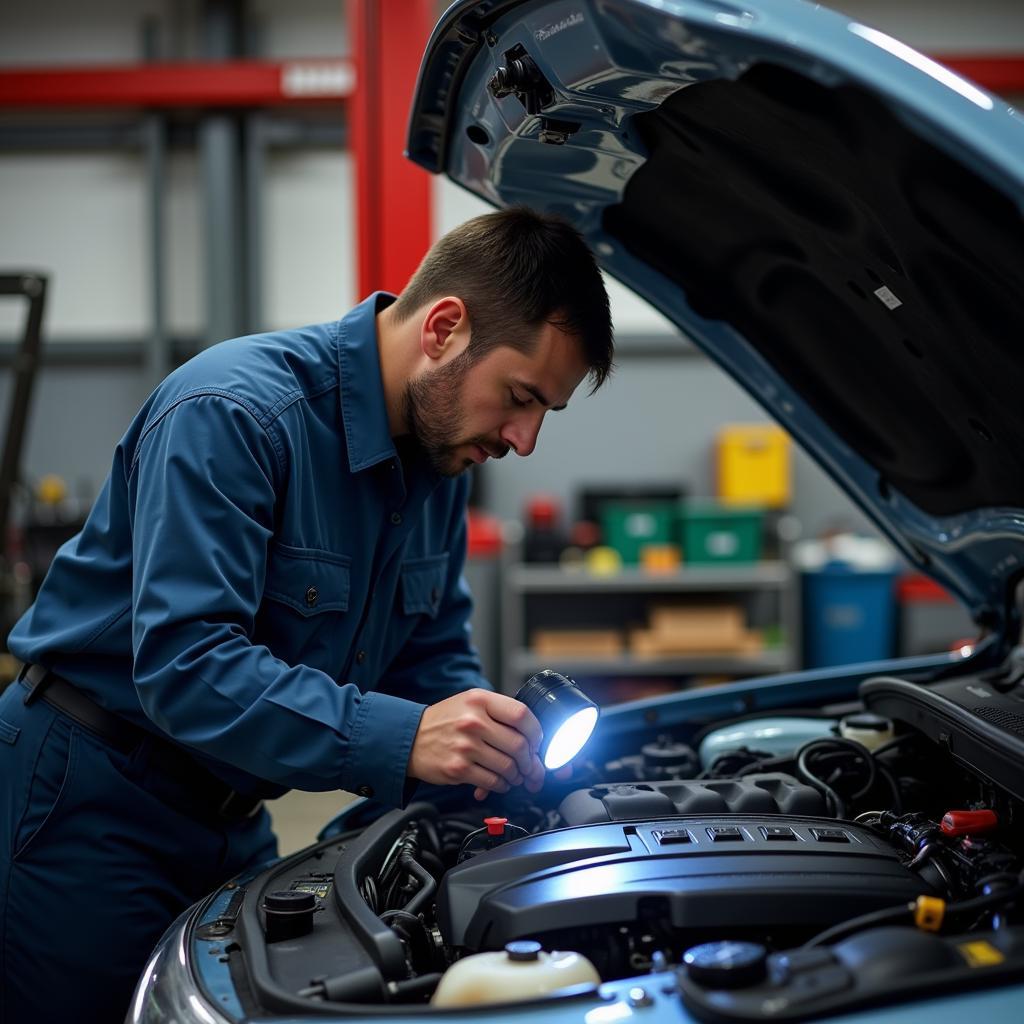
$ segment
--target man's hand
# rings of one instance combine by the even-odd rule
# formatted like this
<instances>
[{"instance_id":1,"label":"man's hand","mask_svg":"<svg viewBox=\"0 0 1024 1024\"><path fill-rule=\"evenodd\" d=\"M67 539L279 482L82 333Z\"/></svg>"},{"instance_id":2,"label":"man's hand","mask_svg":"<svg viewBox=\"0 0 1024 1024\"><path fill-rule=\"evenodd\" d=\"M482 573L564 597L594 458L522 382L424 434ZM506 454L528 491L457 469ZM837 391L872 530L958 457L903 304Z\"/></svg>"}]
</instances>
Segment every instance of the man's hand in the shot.
<instances>
[{"instance_id":1,"label":"man's hand","mask_svg":"<svg viewBox=\"0 0 1024 1024\"><path fill-rule=\"evenodd\" d=\"M505 793L513 786L523 784L533 793L543 786L544 770L537 754L542 738L540 723L525 705L508 696L481 689L474 689L443 700L425 709L413 743L407 770L409 776L434 784L473 784L476 788L475 797L481 801L488 792Z\"/></svg>"}]
</instances>

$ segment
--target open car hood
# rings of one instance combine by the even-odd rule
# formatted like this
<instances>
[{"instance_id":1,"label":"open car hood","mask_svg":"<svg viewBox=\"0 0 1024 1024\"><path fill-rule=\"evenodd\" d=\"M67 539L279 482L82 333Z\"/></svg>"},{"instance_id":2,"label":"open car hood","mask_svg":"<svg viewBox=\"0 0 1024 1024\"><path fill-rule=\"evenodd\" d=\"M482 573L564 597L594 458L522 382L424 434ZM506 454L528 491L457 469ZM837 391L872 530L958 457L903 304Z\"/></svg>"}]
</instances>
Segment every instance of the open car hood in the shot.
<instances>
[{"instance_id":1,"label":"open car hood","mask_svg":"<svg viewBox=\"0 0 1024 1024\"><path fill-rule=\"evenodd\" d=\"M740 5L712 0L491 0L454 3L434 31L421 70L410 123L408 156L498 206L525 204L565 215L583 232L605 269L655 306L726 370L794 436L914 564L962 598L979 622L1012 642L1021 625L1013 593L1024 566L1024 119L1004 103L880 32L796 0L758 0Z\"/></svg>"}]
</instances>

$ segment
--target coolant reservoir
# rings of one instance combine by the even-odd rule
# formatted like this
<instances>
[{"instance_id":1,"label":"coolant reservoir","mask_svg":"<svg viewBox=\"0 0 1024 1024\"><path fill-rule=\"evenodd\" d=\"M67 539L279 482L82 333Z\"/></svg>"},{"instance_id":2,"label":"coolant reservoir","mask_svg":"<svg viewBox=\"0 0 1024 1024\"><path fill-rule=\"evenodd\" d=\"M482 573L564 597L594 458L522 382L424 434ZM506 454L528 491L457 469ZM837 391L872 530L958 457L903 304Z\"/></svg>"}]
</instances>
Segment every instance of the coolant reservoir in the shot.
<instances>
[{"instance_id":1,"label":"coolant reservoir","mask_svg":"<svg viewBox=\"0 0 1024 1024\"><path fill-rule=\"evenodd\" d=\"M872 752L885 743L893 739L895 734L893 722L889 719L867 712L862 712L845 716L839 723L839 732L841 737L859 742Z\"/></svg>"},{"instance_id":2,"label":"coolant reservoir","mask_svg":"<svg viewBox=\"0 0 1024 1024\"><path fill-rule=\"evenodd\" d=\"M466 1006L528 1000L579 984L600 984L601 979L591 962L579 953L568 951L544 952L536 941L515 941L507 944L503 952L487 952L468 956L452 965L444 974L431 1000L431 1004L438 1007Z\"/></svg>"}]
</instances>

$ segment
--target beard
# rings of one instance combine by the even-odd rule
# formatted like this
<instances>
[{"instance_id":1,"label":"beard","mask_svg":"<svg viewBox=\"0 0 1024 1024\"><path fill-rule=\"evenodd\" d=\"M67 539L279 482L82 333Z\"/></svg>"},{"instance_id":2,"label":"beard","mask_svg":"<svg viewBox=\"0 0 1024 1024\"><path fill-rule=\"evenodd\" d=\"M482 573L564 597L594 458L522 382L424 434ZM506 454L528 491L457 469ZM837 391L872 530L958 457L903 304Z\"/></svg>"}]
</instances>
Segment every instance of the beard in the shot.
<instances>
[{"instance_id":1,"label":"beard","mask_svg":"<svg viewBox=\"0 0 1024 1024\"><path fill-rule=\"evenodd\" d=\"M413 379L407 383L404 398L405 417L411 437L421 449L434 471L443 476L454 477L473 464L472 460L457 455L457 447L484 442L461 437L465 420L461 402L462 384L471 361L465 351L448 364Z\"/></svg>"}]
</instances>

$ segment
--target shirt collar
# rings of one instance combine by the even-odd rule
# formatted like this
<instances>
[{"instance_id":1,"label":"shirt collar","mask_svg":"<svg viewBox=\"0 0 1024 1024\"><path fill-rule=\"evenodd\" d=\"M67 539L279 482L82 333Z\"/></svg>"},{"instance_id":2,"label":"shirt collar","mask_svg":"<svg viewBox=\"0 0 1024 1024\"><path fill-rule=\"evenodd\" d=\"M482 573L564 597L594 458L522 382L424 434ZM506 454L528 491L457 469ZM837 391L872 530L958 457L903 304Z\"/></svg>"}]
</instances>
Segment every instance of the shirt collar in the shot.
<instances>
[{"instance_id":1,"label":"shirt collar","mask_svg":"<svg viewBox=\"0 0 1024 1024\"><path fill-rule=\"evenodd\" d=\"M342 414L351 471L358 472L398 455L389 428L377 342L376 315L396 300L396 296L379 290L372 294L351 310L338 324L338 355Z\"/></svg>"}]
</instances>

